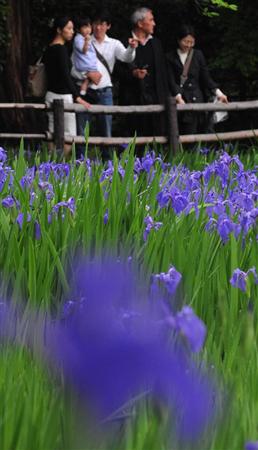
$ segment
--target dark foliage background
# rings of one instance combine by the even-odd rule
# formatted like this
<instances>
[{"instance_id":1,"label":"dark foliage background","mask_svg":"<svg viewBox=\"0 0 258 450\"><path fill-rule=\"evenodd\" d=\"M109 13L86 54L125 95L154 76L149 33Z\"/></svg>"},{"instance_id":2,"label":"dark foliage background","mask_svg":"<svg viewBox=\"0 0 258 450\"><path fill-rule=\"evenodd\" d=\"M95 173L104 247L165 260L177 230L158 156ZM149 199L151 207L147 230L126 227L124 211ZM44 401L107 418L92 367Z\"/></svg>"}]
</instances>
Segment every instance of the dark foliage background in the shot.
<instances>
[{"instance_id":1,"label":"dark foliage background","mask_svg":"<svg viewBox=\"0 0 258 450\"><path fill-rule=\"evenodd\" d=\"M203 13L208 5L212 14L218 12L209 0L151 0L147 2L114 0L105 1L89 0L0 0L0 66L1 72L0 95L1 101L23 101L25 96L28 65L35 62L42 52L48 41L49 26L51 19L58 15L70 14L74 17L78 15L92 15L95 9L100 6L108 7L112 15L113 23L110 35L122 40L126 38L130 29L129 16L138 5L151 7L155 15L156 23L156 34L161 40L166 51L172 48L177 27L182 22L191 22L195 26L197 33L197 46L203 50L214 78L228 95L231 100L253 99L258 97L258 17L257 0L234 0L238 8L237 12L224 8L219 8L219 15L210 17ZM21 114L5 113L1 118L1 129L6 130L15 127L17 131L38 127L38 121L31 113ZM255 114L246 112L238 120L239 114L232 118L232 126L237 129L240 125L255 126L256 119Z\"/></svg>"}]
</instances>

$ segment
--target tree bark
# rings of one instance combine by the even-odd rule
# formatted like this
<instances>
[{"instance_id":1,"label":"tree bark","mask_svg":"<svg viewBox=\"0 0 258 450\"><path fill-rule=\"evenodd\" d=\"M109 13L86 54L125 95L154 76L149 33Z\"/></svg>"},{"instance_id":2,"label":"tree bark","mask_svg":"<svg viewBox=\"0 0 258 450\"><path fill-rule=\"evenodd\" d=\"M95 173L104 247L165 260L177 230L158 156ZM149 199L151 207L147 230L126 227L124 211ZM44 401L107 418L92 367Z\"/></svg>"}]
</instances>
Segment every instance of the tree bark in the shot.
<instances>
[{"instance_id":1,"label":"tree bark","mask_svg":"<svg viewBox=\"0 0 258 450\"><path fill-rule=\"evenodd\" d=\"M9 36L9 42L7 46L6 58L6 62L3 74L3 83L1 87L1 97L4 101L13 102L22 102L24 99L24 94L26 87L26 83L28 71L28 65L31 52L31 40L30 36L31 24L30 12L31 4L31 0L8 0L8 15L6 23L7 29L6 31ZM14 131L25 131L27 119L25 122L26 112L15 110L13 111L5 111L1 116L2 127Z\"/></svg>"}]
</instances>

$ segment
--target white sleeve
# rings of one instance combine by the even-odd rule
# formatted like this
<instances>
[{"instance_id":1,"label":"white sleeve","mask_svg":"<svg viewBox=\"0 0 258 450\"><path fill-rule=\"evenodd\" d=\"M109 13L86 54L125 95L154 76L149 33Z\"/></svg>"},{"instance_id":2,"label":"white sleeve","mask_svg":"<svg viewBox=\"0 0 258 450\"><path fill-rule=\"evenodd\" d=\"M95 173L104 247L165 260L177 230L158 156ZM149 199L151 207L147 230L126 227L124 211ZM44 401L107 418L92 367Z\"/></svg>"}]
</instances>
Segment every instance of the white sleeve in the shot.
<instances>
[{"instance_id":1,"label":"white sleeve","mask_svg":"<svg viewBox=\"0 0 258 450\"><path fill-rule=\"evenodd\" d=\"M218 88L217 88L215 92L215 93L217 97L218 98L224 95L222 91Z\"/></svg>"},{"instance_id":2,"label":"white sleeve","mask_svg":"<svg viewBox=\"0 0 258 450\"><path fill-rule=\"evenodd\" d=\"M119 40L116 40L115 47L115 58L123 62L132 63L135 58L135 49L129 46L126 49L124 46Z\"/></svg>"}]
</instances>

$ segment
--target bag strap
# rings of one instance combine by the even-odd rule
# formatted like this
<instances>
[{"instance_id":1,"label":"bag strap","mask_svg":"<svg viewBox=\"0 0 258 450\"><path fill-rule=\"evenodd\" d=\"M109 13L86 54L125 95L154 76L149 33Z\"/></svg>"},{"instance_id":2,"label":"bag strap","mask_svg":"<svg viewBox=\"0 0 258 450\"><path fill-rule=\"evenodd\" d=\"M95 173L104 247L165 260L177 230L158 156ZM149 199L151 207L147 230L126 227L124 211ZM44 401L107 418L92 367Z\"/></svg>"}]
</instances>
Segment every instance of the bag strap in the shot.
<instances>
[{"instance_id":1,"label":"bag strap","mask_svg":"<svg viewBox=\"0 0 258 450\"><path fill-rule=\"evenodd\" d=\"M36 61L35 65L40 65L42 63L43 55L43 53L37 61Z\"/></svg>"},{"instance_id":2,"label":"bag strap","mask_svg":"<svg viewBox=\"0 0 258 450\"><path fill-rule=\"evenodd\" d=\"M188 75L190 67L191 64L194 51L193 47L189 52L186 59L183 69L182 75L180 77L180 86L182 89L188 77Z\"/></svg>"},{"instance_id":3,"label":"bag strap","mask_svg":"<svg viewBox=\"0 0 258 450\"><path fill-rule=\"evenodd\" d=\"M110 76L110 78L112 77L112 73L108 63L105 58L97 49L93 43L92 44L95 50L97 57L99 60L104 66L107 70Z\"/></svg>"}]
</instances>

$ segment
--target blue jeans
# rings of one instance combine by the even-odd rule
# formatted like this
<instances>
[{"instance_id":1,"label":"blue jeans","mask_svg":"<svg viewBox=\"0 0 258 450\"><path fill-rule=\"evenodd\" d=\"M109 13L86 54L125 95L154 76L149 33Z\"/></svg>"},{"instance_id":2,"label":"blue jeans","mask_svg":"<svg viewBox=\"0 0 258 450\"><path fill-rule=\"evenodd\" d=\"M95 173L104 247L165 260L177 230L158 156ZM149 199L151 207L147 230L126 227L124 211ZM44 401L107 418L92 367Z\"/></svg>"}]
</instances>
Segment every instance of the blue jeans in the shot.
<instances>
[{"instance_id":1,"label":"blue jeans","mask_svg":"<svg viewBox=\"0 0 258 450\"><path fill-rule=\"evenodd\" d=\"M93 104L102 105L113 106L113 96L111 87L106 87L108 88L98 89L94 90L89 88L87 92L86 99L89 103ZM96 115L97 130L98 136L105 137L112 137L112 115L100 115ZM84 135L84 130L87 122L91 122L92 115L87 113L77 113L77 135Z\"/></svg>"}]
</instances>

